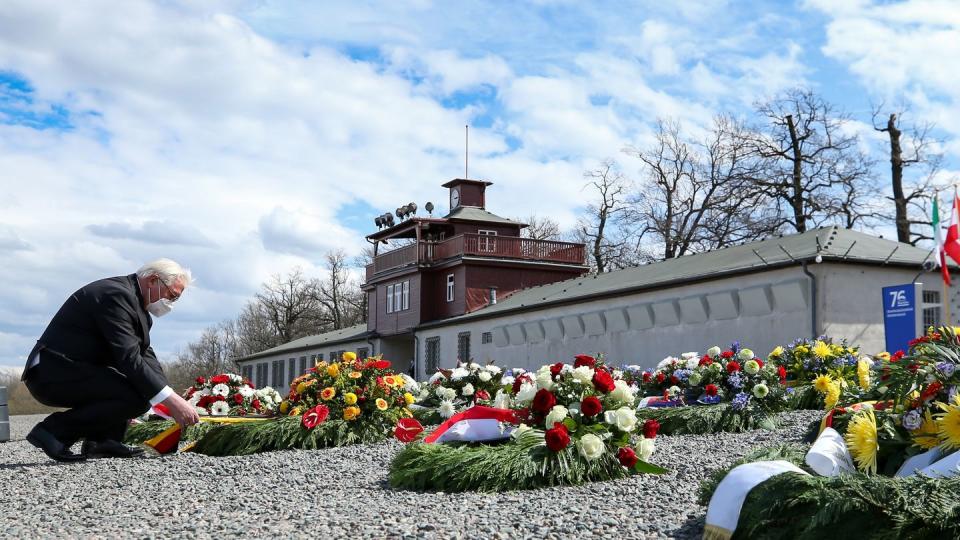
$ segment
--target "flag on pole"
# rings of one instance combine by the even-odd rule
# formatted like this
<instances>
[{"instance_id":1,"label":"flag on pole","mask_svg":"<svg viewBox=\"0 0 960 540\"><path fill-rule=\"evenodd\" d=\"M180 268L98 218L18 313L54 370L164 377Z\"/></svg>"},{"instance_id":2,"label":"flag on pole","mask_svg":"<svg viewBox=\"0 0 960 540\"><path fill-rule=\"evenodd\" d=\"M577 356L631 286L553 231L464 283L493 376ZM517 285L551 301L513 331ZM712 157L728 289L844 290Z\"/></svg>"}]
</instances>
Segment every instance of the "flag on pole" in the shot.
<instances>
[{"instance_id":1,"label":"flag on pole","mask_svg":"<svg viewBox=\"0 0 960 540\"><path fill-rule=\"evenodd\" d=\"M955 187L951 216L951 220L943 247L946 254L960 265L960 216L958 216L958 203L959 201Z\"/></svg>"},{"instance_id":2,"label":"flag on pole","mask_svg":"<svg viewBox=\"0 0 960 540\"><path fill-rule=\"evenodd\" d=\"M939 194L935 192L932 211L932 223L934 230L934 238L936 246L936 264L940 267L943 281L949 287L951 283L949 272L947 267L943 241L941 232L938 203Z\"/></svg>"}]
</instances>

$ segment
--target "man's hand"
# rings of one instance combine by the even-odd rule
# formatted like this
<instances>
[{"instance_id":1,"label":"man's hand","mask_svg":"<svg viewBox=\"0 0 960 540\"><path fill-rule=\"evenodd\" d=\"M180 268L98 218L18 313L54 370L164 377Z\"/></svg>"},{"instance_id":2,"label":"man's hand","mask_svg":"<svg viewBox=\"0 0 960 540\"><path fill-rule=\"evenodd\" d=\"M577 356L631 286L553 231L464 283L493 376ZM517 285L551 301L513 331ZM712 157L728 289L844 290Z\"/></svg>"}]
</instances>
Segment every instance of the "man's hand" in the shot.
<instances>
[{"instance_id":1,"label":"man's hand","mask_svg":"<svg viewBox=\"0 0 960 540\"><path fill-rule=\"evenodd\" d=\"M182 426L187 426L195 424L199 422L199 416L194 406L175 393L173 393L161 403L169 409L171 415L176 422Z\"/></svg>"}]
</instances>

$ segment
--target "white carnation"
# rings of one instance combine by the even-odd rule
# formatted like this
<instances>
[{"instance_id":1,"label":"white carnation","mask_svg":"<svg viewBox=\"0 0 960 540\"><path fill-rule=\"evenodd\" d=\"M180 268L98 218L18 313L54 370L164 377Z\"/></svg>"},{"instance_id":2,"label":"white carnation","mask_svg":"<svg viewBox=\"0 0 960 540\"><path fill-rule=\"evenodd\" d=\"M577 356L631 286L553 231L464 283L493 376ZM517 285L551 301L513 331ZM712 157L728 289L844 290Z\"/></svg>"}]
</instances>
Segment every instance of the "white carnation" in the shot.
<instances>
[{"instance_id":1,"label":"white carnation","mask_svg":"<svg viewBox=\"0 0 960 540\"><path fill-rule=\"evenodd\" d=\"M453 402L449 400L444 400L440 403L439 410L439 414L444 418L449 418L453 416L456 411Z\"/></svg>"},{"instance_id":2,"label":"white carnation","mask_svg":"<svg viewBox=\"0 0 960 540\"><path fill-rule=\"evenodd\" d=\"M489 364L483 367L488 372L494 375L501 373L501 368L497 366L492 364Z\"/></svg>"},{"instance_id":3,"label":"white carnation","mask_svg":"<svg viewBox=\"0 0 960 540\"><path fill-rule=\"evenodd\" d=\"M546 416L545 421L545 425L548 429L553 427L555 423L561 423L568 416L568 412L567 408L561 405L555 405Z\"/></svg>"},{"instance_id":4,"label":"white carnation","mask_svg":"<svg viewBox=\"0 0 960 540\"><path fill-rule=\"evenodd\" d=\"M632 405L634 402L636 389L632 388L624 380L616 380L614 390L610 392L609 396L613 399L627 405Z\"/></svg>"},{"instance_id":5,"label":"white carnation","mask_svg":"<svg viewBox=\"0 0 960 540\"><path fill-rule=\"evenodd\" d=\"M213 395L226 397L229 393L229 387L226 385L221 383L214 386L211 391Z\"/></svg>"},{"instance_id":6,"label":"white carnation","mask_svg":"<svg viewBox=\"0 0 960 540\"><path fill-rule=\"evenodd\" d=\"M675 357L669 356L659 362L657 366L657 370L660 370L669 366L671 366L679 360Z\"/></svg>"},{"instance_id":7,"label":"white carnation","mask_svg":"<svg viewBox=\"0 0 960 540\"><path fill-rule=\"evenodd\" d=\"M481 367L479 364L473 363L472 362L468 364L468 368L472 371L475 371L480 369Z\"/></svg>"},{"instance_id":8,"label":"white carnation","mask_svg":"<svg viewBox=\"0 0 960 540\"><path fill-rule=\"evenodd\" d=\"M242 385L238 391L244 398L249 398L254 395L254 389L247 385Z\"/></svg>"},{"instance_id":9,"label":"white carnation","mask_svg":"<svg viewBox=\"0 0 960 540\"><path fill-rule=\"evenodd\" d=\"M538 390L536 384L526 383L522 383L515 397L516 401L521 402L526 402L532 400L536 394Z\"/></svg>"},{"instance_id":10,"label":"white carnation","mask_svg":"<svg viewBox=\"0 0 960 540\"><path fill-rule=\"evenodd\" d=\"M686 359L686 368L689 369L696 369L699 365L699 358L697 357L692 357L694 358L690 358Z\"/></svg>"},{"instance_id":11,"label":"white carnation","mask_svg":"<svg viewBox=\"0 0 960 540\"><path fill-rule=\"evenodd\" d=\"M230 407L226 401L217 401L212 404L210 408L212 416L225 416L229 414Z\"/></svg>"},{"instance_id":12,"label":"white carnation","mask_svg":"<svg viewBox=\"0 0 960 540\"><path fill-rule=\"evenodd\" d=\"M236 374L228 374L229 380L235 384L241 384L243 381L242 377Z\"/></svg>"},{"instance_id":13,"label":"white carnation","mask_svg":"<svg viewBox=\"0 0 960 540\"><path fill-rule=\"evenodd\" d=\"M491 372L485 371L480 371L478 375L479 380L482 382L487 382L491 380L492 376Z\"/></svg>"},{"instance_id":14,"label":"white carnation","mask_svg":"<svg viewBox=\"0 0 960 540\"><path fill-rule=\"evenodd\" d=\"M458 368L453 369L451 373L451 380L459 380L470 375L470 373L467 369L460 367L456 367Z\"/></svg>"},{"instance_id":15,"label":"white carnation","mask_svg":"<svg viewBox=\"0 0 960 540\"><path fill-rule=\"evenodd\" d=\"M449 401L456 398L456 392L454 389L438 386L435 391L436 395L442 399L440 400L445 400Z\"/></svg>"},{"instance_id":16,"label":"white carnation","mask_svg":"<svg viewBox=\"0 0 960 540\"><path fill-rule=\"evenodd\" d=\"M464 396L471 396L474 394L475 390L472 384L468 383L462 387L461 394Z\"/></svg>"},{"instance_id":17,"label":"white carnation","mask_svg":"<svg viewBox=\"0 0 960 540\"><path fill-rule=\"evenodd\" d=\"M720 355L722 351L720 347L718 346L714 346L708 349L706 354L713 358L714 357L716 357Z\"/></svg>"},{"instance_id":18,"label":"white carnation","mask_svg":"<svg viewBox=\"0 0 960 540\"><path fill-rule=\"evenodd\" d=\"M606 423L614 426L621 431L628 432L632 432L637 424L637 418L635 412L630 408L626 407L622 407L613 411L606 411L604 414L604 419Z\"/></svg>"},{"instance_id":19,"label":"white carnation","mask_svg":"<svg viewBox=\"0 0 960 540\"><path fill-rule=\"evenodd\" d=\"M603 441L597 436L593 434L585 434L577 441L576 445L581 455L589 461L597 459L603 455L605 448Z\"/></svg>"},{"instance_id":20,"label":"white carnation","mask_svg":"<svg viewBox=\"0 0 960 540\"><path fill-rule=\"evenodd\" d=\"M644 461L649 461L649 459L652 455L654 453L655 447L654 439L644 438L639 443L637 448L640 459Z\"/></svg>"},{"instance_id":21,"label":"white carnation","mask_svg":"<svg viewBox=\"0 0 960 540\"><path fill-rule=\"evenodd\" d=\"M515 378L511 376L505 376L501 378L501 385L510 386L515 382Z\"/></svg>"},{"instance_id":22,"label":"white carnation","mask_svg":"<svg viewBox=\"0 0 960 540\"><path fill-rule=\"evenodd\" d=\"M694 358L698 358L699 354L700 353L694 352L686 352L681 354L681 358L685 360L693 359Z\"/></svg>"},{"instance_id":23,"label":"white carnation","mask_svg":"<svg viewBox=\"0 0 960 540\"><path fill-rule=\"evenodd\" d=\"M581 366L576 368L572 372L572 376L575 381L581 384L591 384L595 373L593 369L588 366Z\"/></svg>"}]
</instances>

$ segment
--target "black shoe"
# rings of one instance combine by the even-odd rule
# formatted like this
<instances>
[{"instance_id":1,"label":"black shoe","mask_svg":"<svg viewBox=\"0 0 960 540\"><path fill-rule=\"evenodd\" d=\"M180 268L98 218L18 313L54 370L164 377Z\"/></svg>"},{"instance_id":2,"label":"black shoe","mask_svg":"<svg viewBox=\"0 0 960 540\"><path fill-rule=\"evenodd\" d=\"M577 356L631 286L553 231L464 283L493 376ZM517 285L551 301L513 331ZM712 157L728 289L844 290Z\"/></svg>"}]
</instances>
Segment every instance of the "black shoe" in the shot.
<instances>
[{"instance_id":1,"label":"black shoe","mask_svg":"<svg viewBox=\"0 0 960 540\"><path fill-rule=\"evenodd\" d=\"M138 457L144 454L144 449L136 447L131 447L114 440L109 439L101 441L95 441L87 439L83 443L81 449L81 453L88 458L92 459L117 457L124 458Z\"/></svg>"},{"instance_id":2,"label":"black shoe","mask_svg":"<svg viewBox=\"0 0 960 540\"><path fill-rule=\"evenodd\" d=\"M50 458L60 462L73 462L82 461L86 459L85 455L73 453L70 449L70 445L67 445L59 440L50 432L38 424L31 431L27 436L26 440L36 447L42 450Z\"/></svg>"}]
</instances>

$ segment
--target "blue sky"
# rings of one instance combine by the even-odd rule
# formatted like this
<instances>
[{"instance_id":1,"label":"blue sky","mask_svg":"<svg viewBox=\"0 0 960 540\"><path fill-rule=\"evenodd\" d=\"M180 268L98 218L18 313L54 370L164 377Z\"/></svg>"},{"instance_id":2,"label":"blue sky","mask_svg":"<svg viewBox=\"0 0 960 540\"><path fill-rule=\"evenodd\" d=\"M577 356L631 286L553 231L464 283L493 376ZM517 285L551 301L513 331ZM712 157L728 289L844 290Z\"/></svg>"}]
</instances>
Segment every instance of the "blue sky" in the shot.
<instances>
[{"instance_id":1,"label":"blue sky","mask_svg":"<svg viewBox=\"0 0 960 540\"><path fill-rule=\"evenodd\" d=\"M471 176L492 180L488 208L505 216L548 215L570 226L584 200L582 173L610 157L630 176L638 168L620 149L649 142L657 118L672 118L696 134L720 111L748 116L752 103L795 85L809 86L853 115L849 126L881 160L882 137L870 130L870 103L903 103L914 120L937 122L945 160L943 183L958 177L960 92L960 4L948 0L870 1L864 0L629 2L534 1L530 2L283 2L243 0L131 2L11 0L0 3L0 160L5 196L0 199L0 262L8 273L0 298L0 366L16 366L68 293L96 278L131 272L143 262L163 255L193 268L199 282L154 329L154 342L162 357L172 355L211 324L234 316L267 277L301 266L308 275L322 276L322 253L338 247L357 254L375 215L409 202L446 204L442 183L463 173L463 125L471 124Z\"/></svg>"}]
</instances>

